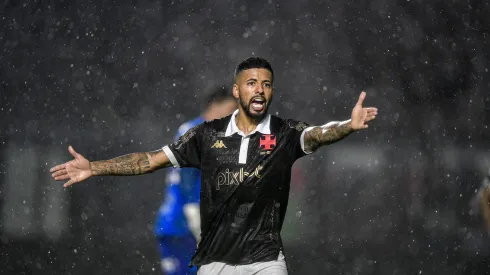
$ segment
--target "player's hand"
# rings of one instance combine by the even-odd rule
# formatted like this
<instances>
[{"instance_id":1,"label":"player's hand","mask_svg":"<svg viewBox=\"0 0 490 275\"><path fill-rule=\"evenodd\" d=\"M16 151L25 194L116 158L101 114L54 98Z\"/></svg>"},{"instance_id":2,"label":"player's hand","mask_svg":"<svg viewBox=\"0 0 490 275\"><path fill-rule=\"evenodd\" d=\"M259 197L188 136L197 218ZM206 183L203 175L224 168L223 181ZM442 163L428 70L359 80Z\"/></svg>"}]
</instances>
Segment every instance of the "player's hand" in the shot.
<instances>
[{"instance_id":1,"label":"player's hand","mask_svg":"<svg viewBox=\"0 0 490 275\"><path fill-rule=\"evenodd\" d=\"M368 122L375 119L377 114L378 110L377 108L371 107L364 108L362 105L364 100L366 96L366 92L362 92L359 97L358 101L352 111L351 118L351 126L353 130L359 130L368 128Z\"/></svg>"},{"instance_id":2,"label":"player's hand","mask_svg":"<svg viewBox=\"0 0 490 275\"><path fill-rule=\"evenodd\" d=\"M70 161L63 164L58 165L50 169L53 178L57 181L68 180L63 186L67 187L74 183L80 182L92 176L92 172L91 170L89 161L80 154L75 151L70 145L67 149L74 158L74 159Z\"/></svg>"}]
</instances>

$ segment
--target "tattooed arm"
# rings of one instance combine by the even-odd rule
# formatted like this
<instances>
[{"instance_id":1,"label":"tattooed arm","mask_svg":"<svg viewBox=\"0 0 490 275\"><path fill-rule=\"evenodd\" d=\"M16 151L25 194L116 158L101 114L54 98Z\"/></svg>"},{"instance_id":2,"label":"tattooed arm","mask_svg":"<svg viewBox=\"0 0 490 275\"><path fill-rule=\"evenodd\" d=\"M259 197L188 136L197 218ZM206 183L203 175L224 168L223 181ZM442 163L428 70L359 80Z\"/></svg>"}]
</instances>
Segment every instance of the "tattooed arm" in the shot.
<instances>
[{"instance_id":1,"label":"tattooed arm","mask_svg":"<svg viewBox=\"0 0 490 275\"><path fill-rule=\"evenodd\" d=\"M161 150L150 152L138 153L134 153L114 158L109 160L89 162L85 157L78 153L69 145L69 151L74 158L74 160L65 163L51 168L52 176L55 180L69 180L63 185L66 187L74 183L82 181L92 176L101 175L138 175L152 172L158 169L169 167L171 164L166 154Z\"/></svg>"},{"instance_id":2,"label":"tattooed arm","mask_svg":"<svg viewBox=\"0 0 490 275\"><path fill-rule=\"evenodd\" d=\"M333 143L342 139L354 131L351 126L351 120L346 120L348 121L338 122L339 121L330 122L322 126L311 127L307 129L304 135L304 148L306 152L312 152L316 151L319 147Z\"/></svg>"},{"instance_id":3,"label":"tattooed arm","mask_svg":"<svg viewBox=\"0 0 490 275\"><path fill-rule=\"evenodd\" d=\"M367 122L374 120L377 114L377 108L370 107L366 108L363 108L362 104L366 96L366 92L362 92L355 106L352 111L351 119L343 122L331 122L324 125L323 126L311 127L305 130L304 139L304 148L305 152L312 152L324 145L327 145L333 143L342 139L351 133L360 130L368 128Z\"/></svg>"},{"instance_id":4,"label":"tattooed arm","mask_svg":"<svg viewBox=\"0 0 490 275\"><path fill-rule=\"evenodd\" d=\"M133 153L111 159L110 160L89 162L90 166L93 175L101 175L99 176L108 175L138 175L152 172L158 169L170 166L170 162L165 154L162 150L157 150L159 151Z\"/></svg>"}]
</instances>

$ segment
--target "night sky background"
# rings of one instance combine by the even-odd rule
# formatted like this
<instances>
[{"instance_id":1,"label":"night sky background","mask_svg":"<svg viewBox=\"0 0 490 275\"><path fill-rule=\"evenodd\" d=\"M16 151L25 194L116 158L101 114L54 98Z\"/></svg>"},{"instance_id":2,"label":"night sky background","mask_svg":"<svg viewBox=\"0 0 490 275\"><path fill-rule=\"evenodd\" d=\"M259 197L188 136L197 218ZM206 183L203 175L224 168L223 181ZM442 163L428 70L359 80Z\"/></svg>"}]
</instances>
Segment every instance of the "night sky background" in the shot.
<instances>
[{"instance_id":1,"label":"night sky background","mask_svg":"<svg viewBox=\"0 0 490 275\"><path fill-rule=\"evenodd\" d=\"M200 114L205 94L217 84L231 87L235 64L249 56L262 56L270 61L275 71L275 98L269 113L318 125L348 118L360 92L367 91L366 105L378 107L380 114L367 131L357 133L298 161L293 168L290 202L283 233L290 274L489 274L490 241L475 203L475 195L490 167L489 137L490 105L490 7L487 1L392 0L354 1L125 1L23 1L3 0L0 7L0 274L161 274L157 244L151 228L165 191L165 170L137 177L115 177L93 178L67 189L51 179L48 168L71 159L66 146L71 145L90 160L106 159L132 152L155 150L171 142L180 124Z\"/></svg>"}]
</instances>

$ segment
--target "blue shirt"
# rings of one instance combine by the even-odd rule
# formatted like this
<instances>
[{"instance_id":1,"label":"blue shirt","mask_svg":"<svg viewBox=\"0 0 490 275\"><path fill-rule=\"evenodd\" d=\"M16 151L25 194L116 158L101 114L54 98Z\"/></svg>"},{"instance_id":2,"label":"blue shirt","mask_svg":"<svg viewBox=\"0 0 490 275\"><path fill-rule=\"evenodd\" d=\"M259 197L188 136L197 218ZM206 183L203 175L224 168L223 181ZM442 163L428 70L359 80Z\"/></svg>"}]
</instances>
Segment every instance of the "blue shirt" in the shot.
<instances>
[{"instance_id":1,"label":"blue shirt","mask_svg":"<svg viewBox=\"0 0 490 275\"><path fill-rule=\"evenodd\" d=\"M164 200L157 214L154 231L157 236L169 235L176 236L181 236L191 234L187 222L183 209L184 205L191 203L199 203L200 193L200 170L193 168L171 168L166 177L167 188ZM203 117L198 117L181 125L178 130L177 134L175 138L176 140L190 129L204 122Z\"/></svg>"}]
</instances>

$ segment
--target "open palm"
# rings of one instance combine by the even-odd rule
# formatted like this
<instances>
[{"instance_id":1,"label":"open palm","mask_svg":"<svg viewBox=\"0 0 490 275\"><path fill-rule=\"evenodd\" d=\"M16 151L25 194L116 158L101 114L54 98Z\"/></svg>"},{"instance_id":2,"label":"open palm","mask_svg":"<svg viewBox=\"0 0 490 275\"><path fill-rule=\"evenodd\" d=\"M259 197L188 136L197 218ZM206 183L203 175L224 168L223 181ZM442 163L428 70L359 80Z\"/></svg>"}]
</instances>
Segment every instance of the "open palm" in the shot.
<instances>
[{"instance_id":1,"label":"open palm","mask_svg":"<svg viewBox=\"0 0 490 275\"><path fill-rule=\"evenodd\" d=\"M63 186L67 187L74 183L83 181L91 176L92 174L89 161L80 154L75 151L70 145L68 149L70 153L74 158L74 159L70 161L63 164L58 165L50 169L53 178L57 181L68 180Z\"/></svg>"},{"instance_id":2,"label":"open palm","mask_svg":"<svg viewBox=\"0 0 490 275\"><path fill-rule=\"evenodd\" d=\"M375 119L377 114L377 108L373 107L368 107L364 108L362 105L364 100L366 96L366 92L362 92L359 97L358 101L352 111L351 118L351 126L353 130L359 130L368 128L368 122Z\"/></svg>"}]
</instances>

